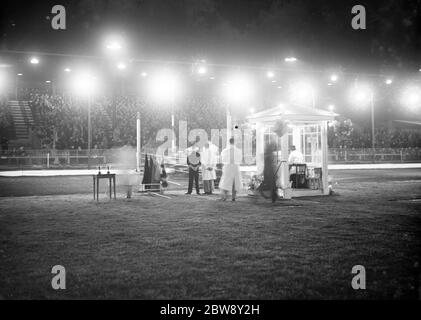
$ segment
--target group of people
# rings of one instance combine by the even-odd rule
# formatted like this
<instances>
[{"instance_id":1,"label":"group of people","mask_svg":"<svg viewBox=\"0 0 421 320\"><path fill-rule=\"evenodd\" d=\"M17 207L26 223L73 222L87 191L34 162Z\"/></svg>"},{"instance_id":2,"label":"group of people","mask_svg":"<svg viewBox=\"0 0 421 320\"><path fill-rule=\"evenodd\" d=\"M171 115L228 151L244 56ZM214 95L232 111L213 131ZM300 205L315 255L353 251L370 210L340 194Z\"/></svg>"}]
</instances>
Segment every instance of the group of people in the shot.
<instances>
[{"instance_id":1,"label":"group of people","mask_svg":"<svg viewBox=\"0 0 421 320\"><path fill-rule=\"evenodd\" d=\"M214 185L216 178L217 147L209 141L207 141L200 153L197 148L193 148L188 152L187 161L189 176L189 181L187 194L192 194L193 188L193 184L195 184L196 193L200 196L199 179L199 171L201 168L203 182L204 194L213 194L215 186ZM234 138L229 138L229 144L221 153L221 162L223 165L221 178L219 182L219 188L221 191L221 201L226 201L229 192L231 192L231 196L232 201L235 201L237 192L241 189L242 183L241 181L240 166L242 159L242 151L234 145Z\"/></svg>"},{"instance_id":2,"label":"group of people","mask_svg":"<svg viewBox=\"0 0 421 320\"><path fill-rule=\"evenodd\" d=\"M199 173L201 169L204 190L204 194L213 194L215 188L214 183L216 179L217 147L208 140L201 151L197 148L191 148L188 153L187 161L189 176L188 191L185 193L189 195L193 193L193 187L195 184L196 193L200 196L199 177ZM221 201L226 201L230 192L232 201L236 201L236 196L242 185L240 167L242 160L242 151L234 145L234 138L230 138L228 146L222 151L220 161L223 165L221 178L219 182L219 188L221 191ZM288 161L291 164L301 164L305 163L303 154L294 147L296 146L291 146ZM265 171L270 174L269 165L265 164Z\"/></svg>"}]
</instances>

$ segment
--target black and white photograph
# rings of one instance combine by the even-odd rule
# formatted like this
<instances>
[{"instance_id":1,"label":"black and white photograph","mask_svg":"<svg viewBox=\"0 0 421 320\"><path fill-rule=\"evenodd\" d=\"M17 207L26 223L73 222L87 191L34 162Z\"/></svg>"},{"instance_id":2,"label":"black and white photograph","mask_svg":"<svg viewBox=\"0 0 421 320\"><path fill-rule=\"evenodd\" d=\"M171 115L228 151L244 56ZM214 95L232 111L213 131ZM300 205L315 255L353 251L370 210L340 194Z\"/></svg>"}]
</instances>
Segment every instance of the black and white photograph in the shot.
<instances>
[{"instance_id":1,"label":"black and white photograph","mask_svg":"<svg viewBox=\"0 0 421 320\"><path fill-rule=\"evenodd\" d=\"M310 300L421 300L421 0L61 0L47 1L5 0L0 4L0 300L149 300L157 304L150 319L236 317L266 319L264 301Z\"/></svg>"}]
</instances>

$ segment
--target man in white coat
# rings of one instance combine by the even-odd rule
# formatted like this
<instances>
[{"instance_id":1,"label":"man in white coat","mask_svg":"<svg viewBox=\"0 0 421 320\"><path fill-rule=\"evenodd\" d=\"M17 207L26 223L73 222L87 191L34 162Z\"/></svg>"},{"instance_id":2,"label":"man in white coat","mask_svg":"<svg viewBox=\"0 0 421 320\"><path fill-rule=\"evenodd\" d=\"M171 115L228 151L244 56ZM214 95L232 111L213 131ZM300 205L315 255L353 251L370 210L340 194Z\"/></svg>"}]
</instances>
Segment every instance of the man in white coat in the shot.
<instances>
[{"instance_id":1,"label":"man in white coat","mask_svg":"<svg viewBox=\"0 0 421 320\"><path fill-rule=\"evenodd\" d=\"M204 190L204 194L212 194L214 189L214 181L216 178L216 173L215 168L216 170L217 157L216 153L217 151L215 145L208 141L204 146L201 153L202 175Z\"/></svg>"},{"instance_id":2,"label":"man in white coat","mask_svg":"<svg viewBox=\"0 0 421 320\"><path fill-rule=\"evenodd\" d=\"M222 192L222 201L226 200L228 193L231 189L232 195L232 201L235 201L236 195L238 191L240 191L242 186L240 170L240 165L242 161L242 151L234 146L234 138L229 138L229 146L222 151L221 156L221 161L223 164L222 176L220 181L219 186Z\"/></svg>"}]
</instances>

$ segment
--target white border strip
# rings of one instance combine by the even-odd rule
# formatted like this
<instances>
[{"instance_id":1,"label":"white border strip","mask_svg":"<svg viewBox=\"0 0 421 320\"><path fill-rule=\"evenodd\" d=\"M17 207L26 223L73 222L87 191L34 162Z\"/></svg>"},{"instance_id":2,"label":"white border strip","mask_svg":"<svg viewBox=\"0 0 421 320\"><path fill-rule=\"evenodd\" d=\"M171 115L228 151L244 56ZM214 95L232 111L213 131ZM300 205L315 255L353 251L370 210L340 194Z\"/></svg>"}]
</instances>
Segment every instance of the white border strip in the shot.
<instances>
[{"instance_id":1,"label":"white border strip","mask_svg":"<svg viewBox=\"0 0 421 320\"><path fill-rule=\"evenodd\" d=\"M78 176L95 175L98 173L98 169L89 170L85 169L86 170L29 170L7 171L0 171L0 177L43 177L66 176ZM330 164L328 167L329 170L350 170L373 169L421 169L421 163L380 163L376 164ZM136 174L136 170L110 170L110 173L123 174ZM240 171L247 172L256 172L256 166L242 166ZM101 172L105 174L106 170Z\"/></svg>"},{"instance_id":2,"label":"white border strip","mask_svg":"<svg viewBox=\"0 0 421 320\"><path fill-rule=\"evenodd\" d=\"M421 168L421 163L380 163L376 164L330 164L328 167L329 170L343 170L364 169L396 169L417 168Z\"/></svg>"}]
</instances>

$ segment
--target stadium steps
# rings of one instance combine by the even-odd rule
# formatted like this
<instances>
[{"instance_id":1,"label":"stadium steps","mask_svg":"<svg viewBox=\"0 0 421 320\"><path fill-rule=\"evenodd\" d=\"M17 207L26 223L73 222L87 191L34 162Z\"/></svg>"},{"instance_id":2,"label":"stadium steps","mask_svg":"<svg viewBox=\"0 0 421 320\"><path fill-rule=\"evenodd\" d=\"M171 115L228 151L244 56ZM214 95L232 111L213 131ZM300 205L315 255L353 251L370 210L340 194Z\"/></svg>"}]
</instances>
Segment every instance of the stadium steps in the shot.
<instances>
[{"instance_id":1,"label":"stadium steps","mask_svg":"<svg viewBox=\"0 0 421 320\"><path fill-rule=\"evenodd\" d=\"M8 106L12 116L15 135L17 140L24 141L29 139L29 130L30 126L34 125L34 121L32 113L28 101L9 101Z\"/></svg>"},{"instance_id":2,"label":"stadium steps","mask_svg":"<svg viewBox=\"0 0 421 320\"><path fill-rule=\"evenodd\" d=\"M99 106L100 111L102 115L105 119L105 120L107 127L107 134L110 136L112 136L113 128L113 122L112 118L107 111L105 107L101 104Z\"/></svg>"},{"instance_id":3,"label":"stadium steps","mask_svg":"<svg viewBox=\"0 0 421 320\"><path fill-rule=\"evenodd\" d=\"M101 106L102 111L107 123L107 125L110 131L112 131L113 127L113 122L111 117L103 106Z\"/></svg>"}]
</instances>

